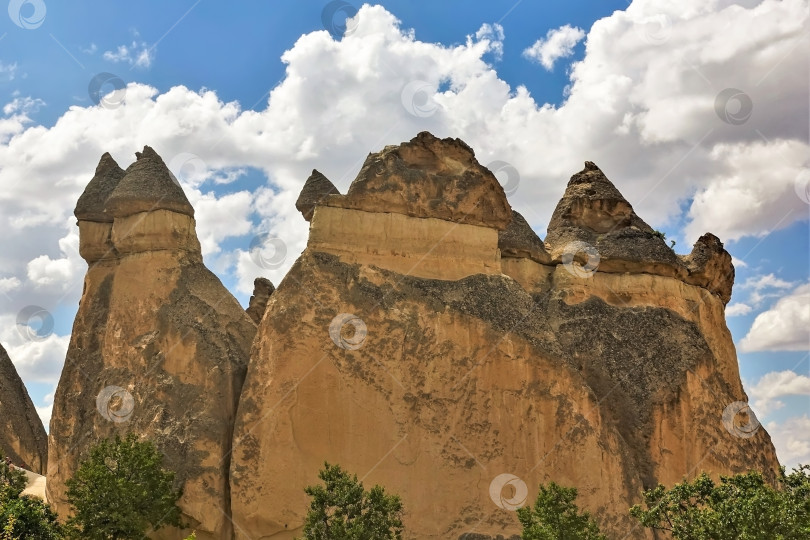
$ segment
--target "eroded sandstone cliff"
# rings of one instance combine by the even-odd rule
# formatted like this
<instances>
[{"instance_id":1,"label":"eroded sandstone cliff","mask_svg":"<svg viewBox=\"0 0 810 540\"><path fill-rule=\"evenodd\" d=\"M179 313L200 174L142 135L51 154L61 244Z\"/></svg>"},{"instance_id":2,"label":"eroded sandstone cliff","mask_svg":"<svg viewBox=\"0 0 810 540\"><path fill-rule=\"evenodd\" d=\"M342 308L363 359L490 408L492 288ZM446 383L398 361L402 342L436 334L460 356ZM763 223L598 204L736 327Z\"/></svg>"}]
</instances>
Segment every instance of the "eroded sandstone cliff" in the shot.
<instances>
[{"instance_id":1,"label":"eroded sandstone cliff","mask_svg":"<svg viewBox=\"0 0 810 540\"><path fill-rule=\"evenodd\" d=\"M606 531L618 537L650 538L629 520L626 509L639 500L642 489L706 471L716 474L758 469L772 476L779 466L768 434L746 414L734 347L723 316L734 278L731 258L714 235L703 235L689 256L679 256L641 218L593 162L573 176L551 220L546 242L540 240L522 216L512 211L498 182L463 141L421 133L414 140L370 154L347 194L341 196L326 179L313 173L297 206L311 223L308 247L269 299L256 338L236 420L231 468L232 509L237 538L293 538L300 530L308 504L303 487L314 482L324 461L339 463L370 484L379 483L404 497L406 538L495 538L520 532L513 509L535 497L538 483L550 480L579 487L581 504L596 514Z\"/></svg>"},{"instance_id":2,"label":"eroded sandstone cliff","mask_svg":"<svg viewBox=\"0 0 810 540\"><path fill-rule=\"evenodd\" d=\"M13 464L39 474L45 473L47 461L47 435L33 403L6 350L0 344L0 448L5 456L11 459Z\"/></svg>"},{"instance_id":3,"label":"eroded sandstone cliff","mask_svg":"<svg viewBox=\"0 0 810 540\"><path fill-rule=\"evenodd\" d=\"M155 442L165 456L165 466L175 471L185 490L179 505L200 539L231 539L229 472L232 427L256 325L214 274L204 266L195 230L194 212L179 185L156 152L147 146L126 171L121 170L109 154L105 154L75 210L80 232L80 252L89 265L64 367L55 397L49 437L48 498L63 517L70 511L65 500L65 480L70 478L87 449L100 438L131 431ZM161 531L155 538L184 538L180 531Z\"/></svg>"}]
</instances>

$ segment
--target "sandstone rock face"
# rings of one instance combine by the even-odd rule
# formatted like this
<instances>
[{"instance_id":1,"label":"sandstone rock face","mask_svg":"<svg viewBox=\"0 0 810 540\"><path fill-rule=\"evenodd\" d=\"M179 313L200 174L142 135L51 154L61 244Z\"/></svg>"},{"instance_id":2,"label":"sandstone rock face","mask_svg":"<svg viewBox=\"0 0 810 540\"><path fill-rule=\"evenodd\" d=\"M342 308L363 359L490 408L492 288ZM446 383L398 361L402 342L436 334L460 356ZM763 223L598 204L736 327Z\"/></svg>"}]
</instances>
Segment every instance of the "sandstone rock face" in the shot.
<instances>
[{"instance_id":1,"label":"sandstone rock face","mask_svg":"<svg viewBox=\"0 0 810 540\"><path fill-rule=\"evenodd\" d=\"M40 474L45 471L47 464L47 436L41 421L24 385L4 348L0 344L0 448L14 465Z\"/></svg>"},{"instance_id":2,"label":"sandstone rock face","mask_svg":"<svg viewBox=\"0 0 810 540\"><path fill-rule=\"evenodd\" d=\"M62 376L56 391L49 438L48 497L62 517L70 512L65 500L65 480L71 477L89 447L105 436L132 431L154 442L165 455L165 466L175 471L185 490L179 505L200 539L232 538L228 473L234 419L256 326L236 300L203 264L191 206L159 156L147 146L122 178L106 155L81 201L93 201L93 205L77 205L82 251L89 265ZM112 187L105 201L93 184L101 172ZM162 531L153 538L182 539L191 531ZM88 221L88 217L98 217L98 204L112 222ZM103 234L97 226L106 225L109 232Z\"/></svg>"},{"instance_id":3,"label":"sandstone rock face","mask_svg":"<svg viewBox=\"0 0 810 540\"><path fill-rule=\"evenodd\" d=\"M539 483L551 480L579 488L581 505L595 514L610 537L650 539L654 536L635 527L626 510L641 499L641 490L705 471L717 476L758 469L773 478L779 466L767 432L744 414L746 397L740 382L734 346L723 316L733 277L729 256L714 237L704 236L689 256L677 257L592 162L573 178L553 218L544 244L475 162L472 151L460 141L423 135L370 156L346 196L330 195L312 213L308 247L272 295L260 323L236 419L231 467L232 509L236 538L291 539L300 534L308 502L304 487L315 482L324 461L340 464L370 485L378 483L404 498L406 539L508 539L521 533L513 508L534 500Z\"/></svg>"}]
</instances>

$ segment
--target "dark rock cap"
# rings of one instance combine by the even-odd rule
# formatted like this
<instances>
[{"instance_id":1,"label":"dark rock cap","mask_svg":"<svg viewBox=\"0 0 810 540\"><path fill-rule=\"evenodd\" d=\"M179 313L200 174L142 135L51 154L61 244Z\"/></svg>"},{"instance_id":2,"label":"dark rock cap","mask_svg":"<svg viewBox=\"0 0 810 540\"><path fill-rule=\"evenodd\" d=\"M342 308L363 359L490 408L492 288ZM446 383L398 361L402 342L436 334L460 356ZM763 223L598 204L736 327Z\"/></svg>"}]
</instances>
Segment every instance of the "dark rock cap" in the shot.
<instances>
[{"instance_id":1,"label":"dark rock cap","mask_svg":"<svg viewBox=\"0 0 810 540\"><path fill-rule=\"evenodd\" d=\"M313 169L312 173L306 181L295 204L297 210L301 212L306 221L311 221L315 206L319 204L326 196L334 194L340 194L338 190L330 180L317 170Z\"/></svg>"},{"instance_id":2,"label":"dark rock cap","mask_svg":"<svg viewBox=\"0 0 810 540\"><path fill-rule=\"evenodd\" d=\"M125 217L136 213L152 211L160 209L169 210L194 217L194 210L185 195L181 187L160 156L150 146L145 146L142 152L136 152L137 160L128 167L125 175L108 199L105 210L115 217Z\"/></svg>"},{"instance_id":3,"label":"dark rock cap","mask_svg":"<svg viewBox=\"0 0 810 540\"><path fill-rule=\"evenodd\" d=\"M654 230L635 213L632 207L613 184L593 162L587 161L583 170L572 176L562 198L555 209L548 227L548 234L545 240L554 259L558 260L565 251L577 242L584 242L596 248L601 259L600 269L607 271L644 271L636 263L648 264L648 270L663 275L683 277L686 273L676 254L666 243L662 235Z\"/></svg>"},{"instance_id":4,"label":"dark rock cap","mask_svg":"<svg viewBox=\"0 0 810 540\"><path fill-rule=\"evenodd\" d=\"M730 301L735 275L735 271L730 254L725 250L722 242L714 235L709 232L700 237L694 245L691 254L681 257L681 260L688 270L688 275L685 281L691 284L700 286L719 296L725 305Z\"/></svg>"},{"instance_id":5,"label":"dark rock cap","mask_svg":"<svg viewBox=\"0 0 810 540\"><path fill-rule=\"evenodd\" d=\"M274 292L275 288L271 281L263 277L259 277L254 280L254 290L249 302L249 306L245 311L257 325L260 323L265 312L270 298Z\"/></svg>"},{"instance_id":6,"label":"dark rock cap","mask_svg":"<svg viewBox=\"0 0 810 540\"><path fill-rule=\"evenodd\" d=\"M473 150L461 140L450 138L440 139L427 132L421 132L414 138L397 146L386 146L382 151L370 154L345 196L328 196L323 203L327 205L373 212L396 213L414 217L439 219L505 230L512 218L511 209L503 189L494 174L476 160Z\"/></svg>"},{"instance_id":7,"label":"dark rock cap","mask_svg":"<svg viewBox=\"0 0 810 540\"><path fill-rule=\"evenodd\" d=\"M528 258L542 264L550 264L551 258L546 249L544 244L521 214L513 210L512 213L513 218L505 230L498 231L498 248L500 249L502 257L524 258Z\"/></svg>"},{"instance_id":8,"label":"dark rock cap","mask_svg":"<svg viewBox=\"0 0 810 540\"><path fill-rule=\"evenodd\" d=\"M98 164L94 175L79 198L74 213L78 220L98 222L113 222L113 216L103 211L110 195L119 184L125 173L107 151L102 156Z\"/></svg>"}]
</instances>

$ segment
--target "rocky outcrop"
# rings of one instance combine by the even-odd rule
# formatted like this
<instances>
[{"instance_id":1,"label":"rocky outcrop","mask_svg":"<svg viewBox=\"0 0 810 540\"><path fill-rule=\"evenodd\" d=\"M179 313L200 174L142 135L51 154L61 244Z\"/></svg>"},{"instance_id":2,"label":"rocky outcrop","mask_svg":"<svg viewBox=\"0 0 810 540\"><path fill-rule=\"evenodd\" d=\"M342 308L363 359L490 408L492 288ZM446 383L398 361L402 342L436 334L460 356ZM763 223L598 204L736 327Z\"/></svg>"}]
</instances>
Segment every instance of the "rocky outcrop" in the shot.
<instances>
[{"instance_id":1,"label":"rocky outcrop","mask_svg":"<svg viewBox=\"0 0 810 540\"><path fill-rule=\"evenodd\" d=\"M477 162L472 149L459 139L439 139L427 132L421 132L413 139L398 146L387 146L380 152L370 154L345 196L333 195L322 200L326 205L369 212L402 214L406 216L437 219L497 229L504 229L512 219L511 210L501 186L492 172Z\"/></svg>"},{"instance_id":2,"label":"rocky outcrop","mask_svg":"<svg viewBox=\"0 0 810 540\"><path fill-rule=\"evenodd\" d=\"M306 181L300 194L295 204L296 209L300 211L306 221L311 221L315 206L321 203L326 196L334 194L339 195L339 191L323 174L316 170L313 170L310 176Z\"/></svg>"},{"instance_id":3,"label":"rocky outcrop","mask_svg":"<svg viewBox=\"0 0 810 540\"><path fill-rule=\"evenodd\" d=\"M717 237L708 233L699 239L691 255L679 257L664 240L663 234L654 230L634 213L632 207L599 168L593 162L586 162L583 170L571 177L564 195L555 209L548 227L546 242L556 263L575 261L585 266L598 264L601 272L618 272L647 273L676 278L690 284L697 285L717 295L726 305L730 299L734 273L730 257Z\"/></svg>"},{"instance_id":4,"label":"rocky outcrop","mask_svg":"<svg viewBox=\"0 0 810 540\"><path fill-rule=\"evenodd\" d=\"M253 294L249 300L249 306L245 311L256 324L260 323L266 309L267 304L271 296L275 289L274 285L268 279L259 277L254 280L254 289Z\"/></svg>"},{"instance_id":5,"label":"rocky outcrop","mask_svg":"<svg viewBox=\"0 0 810 540\"><path fill-rule=\"evenodd\" d=\"M313 208L308 246L271 297L260 323L236 420L231 471L233 516L237 538L291 539L300 532L308 502L303 487L314 482L324 461L339 463L370 485L378 483L404 498L406 538L509 538L521 532L513 509L535 498L538 483L552 480L579 488L581 504L596 515L609 536L652 539L632 524L626 510L639 500L643 489L706 471L714 475L758 469L773 479L779 466L766 430L752 424L739 431L736 414L747 399L740 382L733 342L723 319L731 283L729 255L707 234L689 256L680 257L636 213L607 177L592 162L572 178L542 242L518 213L512 212L500 186L475 160L472 150L456 138L439 140L424 132L412 141L371 154L346 195L329 195Z\"/></svg>"},{"instance_id":6,"label":"rocky outcrop","mask_svg":"<svg viewBox=\"0 0 810 540\"><path fill-rule=\"evenodd\" d=\"M41 421L25 387L5 349L0 344L0 449L6 457L10 459L14 465L40 474L45 471L47 463L47 436Z\"/></svg>"},{"instance_id":7,"label":"rocky outcrop","mask_svg":"<svg viewBox=\"0 0 810 540\"><path fill-rule=\"evenodd\" d=\"M256 326L236 300L203 264L193 216L193 209L161 158L147 146L123 176L109 155L105 155L75 210L79 223L81 251L89 265L61 379L57 388L49 437L48 498L63 517L70 511L65 500L65 480L70 478L89 447L102 437L132 431L154 442L165 455L164 465L175 472L185 491L180 502L185 518L200 539L231 539L229 472L232 427ZM183 538L191 531L160 531L154 538Z\"/></svg>"}]
</instances>

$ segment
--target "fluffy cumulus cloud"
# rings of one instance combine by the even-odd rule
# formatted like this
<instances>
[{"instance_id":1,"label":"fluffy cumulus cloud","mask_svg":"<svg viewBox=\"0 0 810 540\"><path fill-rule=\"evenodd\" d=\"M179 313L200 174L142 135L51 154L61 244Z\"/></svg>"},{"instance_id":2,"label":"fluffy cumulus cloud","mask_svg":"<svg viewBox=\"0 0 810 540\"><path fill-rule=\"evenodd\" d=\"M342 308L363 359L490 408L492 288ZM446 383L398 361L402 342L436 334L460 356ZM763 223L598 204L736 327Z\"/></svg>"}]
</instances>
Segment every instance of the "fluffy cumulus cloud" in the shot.
<instances>
[{"instance_id":1,"label":"fluffy cumulus cloud","mask_svg":"<svg viewBox=\"0 0 810 540\"><path fill-rule=\"evenodd\" d=\"M798 287L788 294L781 298L769 309L757 315L749 331L740 343L741 349L746 352L759 351L795 351L810 350L810 283Z\"/></svg>"},{"instance_id":2,"label":"fluffy cumulus cloud","mask_svg":"<svg viewBox=\"0 0 810 540\"><path fill-rule=\"evenodd\" d=\"M539 63L547 70L551 71L556 61L561 58L569 57L573 54L574 48L585 36L585 32L581 28L565 25L560 28L549 30L545 38L538 39L534 44L523 51L523 56L529 59Z\"/></svg>"},{"instance_id":3,"label":"fluffy cumulus cloud","mask_svg":"<svg viewBox=\"0 0 810 540\"><path fill-rule=\"evenodd\" d=\"M794 395L810 396L810 376L799 374L791 370L775 372L770 372L761 377L759 381L749 389L749 393L753 399L753 408L758 415L765 417L773 411L783 408L785 404L779 398Z\"/></svg>"},{"instance_id":4,"label":"fluffy cumulus cloud","mask_svg":"<svg viewBox=\"0 0 810 540\"><path fill-rule=\"evenodd\" d=\"M810 417L804 415L799 417L793 417L782 423L770 422L765 424L775 446L781 463L786 466L789 470L798 465L810 463L810 440L807 436L810 431Z\"/></svg>"},{"instance_id":5,"label":"fluffy cumulus cloud","mask_svg":"<svg viewBox=\"0 0 810 540\"><path fill-rule=\"evenodd\" d=\"M30 117L35 98L5 107L0 125L0 224L5 236L0 258L0 286L7 296L0 315L13 317L31 303L53 311L77 304L85 265L75 253L75 224L70 214L100 155L107 150L125 168L144 144L152 145L172 167L197 209L198 227L208 263L238 280L240 291L250 291L255 276L265 275L278 282L305 244L308 226L293 206L299 190L313 167L323 171L344 193L368 153L410 138L422 130L466 140L484 165L496 160L509 162L520 174L512 202L538 231L543 231L568 178L587 160L595 161L620 188L639 214L656 227L686 218L685 238L690 241L709 230L725 240L764 233L807 217L807 204L795 193L795 177L807 164L808 68L806 0L763 0L759 2L635 0L627 9L595 22L587 32L584 58L571 65L565 101L557 105L536 102L525 87L509 85L497 75L497 61L507 37L498 25L485 25L463 43L452 46L423 42L381 6L362 6L352 24L354 31L337 41L325 30L302 35L282 57L287 73L261 110L243 110L240 104L222 102L214 91L174 87L162 93L145 84L129 83L121 105L73 106L50 127L34 125ZM25 342L9 353L18 365L46 362L42 342ZM248 191L228 188L242 170L261 171L267 182ZM110 60L138 64L144 49L138 44L107 53Z\"/></svg>"}]
</instances>

